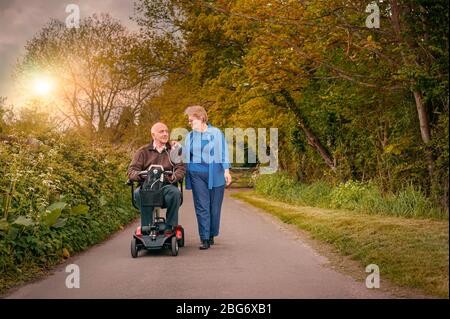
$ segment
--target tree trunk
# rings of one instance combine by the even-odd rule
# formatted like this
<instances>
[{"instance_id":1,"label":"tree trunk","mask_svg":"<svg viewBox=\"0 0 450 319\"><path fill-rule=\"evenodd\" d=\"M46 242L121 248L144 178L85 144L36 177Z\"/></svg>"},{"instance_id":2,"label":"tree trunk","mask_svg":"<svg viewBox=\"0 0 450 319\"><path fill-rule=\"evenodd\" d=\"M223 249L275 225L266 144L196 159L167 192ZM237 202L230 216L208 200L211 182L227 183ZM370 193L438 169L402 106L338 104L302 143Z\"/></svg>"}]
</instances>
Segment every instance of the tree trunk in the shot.
<instances>
[{"instance_id":1,"label":"tree trunk","mask_svg":"<svg viewBox=\"0 0 450 319\"><path fill-rule=\"evenodd\" d=\"M429 122L425 105L423 103L423 98L421 92L415 90L413 92L415 100L419 121L420 129L422 140L425 146L426 157L428 164L428 170L430 178L433 183L434 177L434 161L432 151L430 147L431 137Z\"/></svg>"},{"instance_id":2,"label":"tree trunk","mask_svg":"<svg viewBox=\"0 0 450 319\"><path fill-rule=\"evenodd\" d=\"M429 175L430 177L430 186L433 187L434 179L434 161L432 151L430 146L431 136L429 122L425 105L423 103L423 93L416 89L412 90L414 96L419 122L422 141L425 147L426 157ZM409 41L403 37L400 17L401 13L401 8L398 3L398 0L390 0L391 12L391 19L394 31L399 42L406 44L411 51L414 51L416 46L411 40ZM418 56L413 60L407 56L410 56L401 50L402 59L405 64L414 64L421 66Z\"/></svg>"},{"instance_id":3,"label":"tree trunk","mask_svg":"<svg viewBox=\"0 0 450 319\"><path fill-rule=\"evenodd\" d=\"M296 116L298 124L305 134L309 145L316 149L316 150L325 162L332 170L334 172L336 172L336 166L334 161L320 141L315 134L307 124L304 118L298 108L294 100L288 91L284 90L281 93L285 99L288 105L288 107Z\"/></svg>"},{"instance_id":4,"label":"tree trunk","mask_svg":"<svg viewBox=\"0 0 450 319\"><path fill-rule=\"evenodd\" d=\"M417 91L413 91L417 109L419 121L421 134L422 139L425 144L429 144L431 140L431 137L429 125L427 113L424 104L423 106L422 95L421 93Z\"/></svg>"}]
</instances>

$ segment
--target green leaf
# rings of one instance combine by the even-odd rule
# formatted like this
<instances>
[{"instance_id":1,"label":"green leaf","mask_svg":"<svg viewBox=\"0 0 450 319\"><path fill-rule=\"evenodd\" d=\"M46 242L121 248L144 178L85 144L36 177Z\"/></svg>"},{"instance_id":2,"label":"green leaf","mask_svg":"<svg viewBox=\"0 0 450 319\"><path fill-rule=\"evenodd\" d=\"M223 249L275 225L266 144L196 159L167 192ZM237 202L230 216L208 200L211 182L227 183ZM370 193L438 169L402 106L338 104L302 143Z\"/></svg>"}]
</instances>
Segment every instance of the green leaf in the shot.
<instances>
[{"instance_id":1,"label":"green leaf","mask_svg":"<svg viewBox=\"0 0 450 319\"><path fill-rule=\"evenodd\" d=\"M51 226L55 224L57 220L60 216L62 211L62 208L54 208L53 210L47 213L43 216L42 215L42 220L47 226Z\"/></svg>"},{"instance_id":2,"label":"green leaf","mask_svg":"<svg viewBox=\"0 0 450 319\"><path fill-rule=\"evenodd\" d=\"M66 207L67 203L63 202L56 202L54 203L48 207L47 208L48 211L52 211L56 209L60 209L61 211Z\"/></svg>"},{"instance_id":3,"label":"green leaf","mask_svg":"<svg viewBox=\"0 0 450 319\"><path fill-rule=\"evenodd\" d=\"M51 226L55 228L60 228L64 226L67 220L67 218L58 218L57 222Z\"/></svg>"},{"instance_id":4,"label":"green leaf","mask_svg":"<svg viewBox=\"0 0 450 319\"><path fill-rule=\"evenodd\" d=\"M6 219L1 219L0 222L0 231L5 231L9 228L9 224Z\"/></svg>"},{"instance_id":5,"label":"green leaf","mask_svg":"<svg viewBox=\"0 0 450 319\"><path fill-rule=\"evenodd\" d=\"M12 223L17 225L26 226L24 227L35 225L35 223L32 219L24 217L25 216L20 216Z\"/></svg>"},{"instance_id":6,"label":"green leaf","mask_svg":"<svg viewBox=\"0 0 450 319\"><path fill-rule=\"evenodd\" d=\"M14 227L10 227L8 234L8 237L13 240L16 239L17 236L19 231L18 229Z\"/></svg>"},{"instance_id":7,"label":"green leaf","mask_svg":"<svg viewBox=\"0 0 450 319\"><path fill-rule=\"evenodd\" d=\"M73 207L71 210L71 214L74 215L84 214L88 212L89 210L89 206L85 205L80 205Z\"/></svg>"},{"instance_id":8,"label":"green leaf","mask_svg":"<svg viewBox=\"0 0 450 319\"><path fill-rule=\"evenodd\" d=\"M107 204L107 201L104 196L101 196L99 200L100 204L101 207Z\"/></svg>"},{"instance_id":9,"label":"green leaf","mask_svg":"<svg viewBox=\"0 0 450 319\"><path fill-rule=\"evenodd\" d=\"M389 144L391 145L387 145L384 149L384 152L389 154L400 155L401 153L401 151L398 144Z\"/></svg>"}]
</instances>

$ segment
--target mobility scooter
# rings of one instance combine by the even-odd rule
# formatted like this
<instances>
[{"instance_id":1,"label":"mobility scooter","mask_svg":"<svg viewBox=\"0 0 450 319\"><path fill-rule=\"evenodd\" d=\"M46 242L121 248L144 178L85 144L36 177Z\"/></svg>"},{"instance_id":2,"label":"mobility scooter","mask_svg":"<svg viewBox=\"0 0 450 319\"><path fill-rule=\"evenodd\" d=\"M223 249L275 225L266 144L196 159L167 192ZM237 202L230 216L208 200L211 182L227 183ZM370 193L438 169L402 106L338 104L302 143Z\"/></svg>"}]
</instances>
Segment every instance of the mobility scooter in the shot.
<instances>
[{"instance_id":1,"label":"mobility scooter","mask_svg":"<svg viewBox=\"0 0 450 319\"><path fill-rule=\"evenodd\" d=\"M165 171L161 165L151 165L147 171L142 171L138 174L145 178L144 182L140 183L140 203L141 207L153 207L150 225L142 225L138 227L133 235L131 243L131 257L136 258L140 250L159 250L169 248L173 256L178 256L179 247L184 247L184 228L180 225L175 226L173 230L167 230L165 218L160 216L160 212L163 207L163 188L169 186L164 184L164 176L173 174L173 171ZM135 208L139 210L139 208L136 204L134 199L135 181L128 180L127 183L131 188L132 203ZM180 206L183 200L183 187L182 181L177 183L180 188L181 197Z\"/></svg>"}]
</instances>

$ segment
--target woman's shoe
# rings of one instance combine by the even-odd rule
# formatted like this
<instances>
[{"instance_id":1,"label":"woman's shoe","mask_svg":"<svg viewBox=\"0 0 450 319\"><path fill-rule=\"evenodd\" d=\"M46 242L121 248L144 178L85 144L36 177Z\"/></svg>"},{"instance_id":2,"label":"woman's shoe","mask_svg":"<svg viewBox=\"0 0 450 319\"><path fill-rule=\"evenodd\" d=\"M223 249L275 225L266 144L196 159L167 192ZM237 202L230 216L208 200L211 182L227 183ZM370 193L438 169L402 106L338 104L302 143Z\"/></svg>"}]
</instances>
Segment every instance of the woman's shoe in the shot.
<instances>
[{"instance_id":1,"label":"woman's shoe","mask_svg":"<svg viewBox=\"0 0 450 319\"><path fill-rule=\"evenodd\" d=\"M209 244L212 245L214 245L214 238L212 235L209 240Z\"/></svg>"},{"instance_id":2,"label":"woman's shoe","mask_svg":"<svg viewBox=\"0 0 450 319\"><path fill-rule=\"evenodd\" d=\"M210 248L209 240L203 240L201 246L199 248L200 250L204 250Z\"/></svg>"}]
</instances>

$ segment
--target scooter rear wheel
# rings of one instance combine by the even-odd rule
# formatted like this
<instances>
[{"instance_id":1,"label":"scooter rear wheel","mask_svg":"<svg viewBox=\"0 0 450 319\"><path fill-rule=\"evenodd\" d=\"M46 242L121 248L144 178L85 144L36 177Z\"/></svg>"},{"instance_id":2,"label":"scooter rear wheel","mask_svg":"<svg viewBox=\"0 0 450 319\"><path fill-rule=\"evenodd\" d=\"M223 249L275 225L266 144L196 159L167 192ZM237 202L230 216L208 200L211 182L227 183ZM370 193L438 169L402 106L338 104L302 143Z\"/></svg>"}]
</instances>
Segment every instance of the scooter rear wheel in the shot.
<instances>
[{"instance_id":1,"label":"scooter rear wheel","mask_svg":"<svg viewBox=\"0 0 450 319\"><path fill-rule=\"evenodd\" d=\"M182 237L178 240L178 243L179 247L184 247L185 243L185 237L184 228L181 228Z\"/></svg>"}]
</instances>

